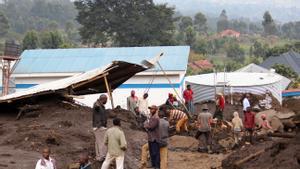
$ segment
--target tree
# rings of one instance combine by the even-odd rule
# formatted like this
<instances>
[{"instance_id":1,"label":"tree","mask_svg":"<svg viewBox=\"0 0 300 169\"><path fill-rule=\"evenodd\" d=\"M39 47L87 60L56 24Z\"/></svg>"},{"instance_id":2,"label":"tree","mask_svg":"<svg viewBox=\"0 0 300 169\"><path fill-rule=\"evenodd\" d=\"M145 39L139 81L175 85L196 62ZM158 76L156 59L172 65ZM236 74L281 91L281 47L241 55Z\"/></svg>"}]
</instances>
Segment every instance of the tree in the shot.
<instances>
[{"instance_id":1,"label":"tree","mask_svg":"<svg viewBox=\"0 0 300 169\"><path fill-rule=\"evenodd\" d=\"M243 33L247 33L248 31L248 27L247 23L241 20L234 20L231 24L232 29L233 29L239 32Z\"/></svg>"},{"instance_id":2,"label":"tree","mask_svg":"<svg viewBox=\"0 0 300 169\"><path fill-rule=\"evenodd\" d=\"M273 35L277 34L277 30L276 25L270 13L268 12L270 11L266 11L264 14L263 19L264 19L262 23L262 24L264 28L264 34L267 35Z\"/></svg>"},{"instance_id":3,"label":"tree","mask_svg":"<svg viewBox=\"0 0 300 169\"><path fill-rule=\"evenodd\" d=\"M4 13L0 11L0 36L3 36L7 34L9 29L9 24L8 20L4 14Z\"/></svg>"},{"instance_id":4,"label":"tree","mask_svg":"<svg viewBox=\"0 0 300 169\"><path fill-rule=\"evenodd\" d=\"M54 49L59 48L64 44L62 36L58 31L52 31L48 32L44 32L41 36L41 47L45 49Z\"/></svg>"},{"instance_id":5,"label":"tree","mask_svg":"<svg viewBox=\"0 0 300 169\"><path fill-rule=\"evenodd\" d=\"M195 32L193 27L192 26L188 26L190 27L186 28L185 33L186 40L185 38L186 45L187 44L191 46L193 46L194 42L195 44L196 36L196 32Z\"/></svg>"},{"instance_id":6,"label":"tree","mask_svg":"<svg viewBox=\"0 0 300 169\"><path fill-rule=\"evenodd\" d=\"M282 25L281 30L284 37L294 39L300 39L300 33L299 35L300 29L300 21L296 22L289 22Z\"/></svg>"},{"instance_id":7,"label":"tree","mask_svg":"<svg viewBox=\"0 0 300 169\"><path fill-rule=\"evenodd\" d=\"M179 24L179 27L180 31L185 31L188 27L193 26L193 21L191 17L187 16L183 16L183 18L182 16Z\"/></svg>"},{"instance_id":8,"label":"tree","mask_svg":"<svg viewBox=\"0 0 300 169\"><path fill-rule=\"evenodd\" d=\"M127 0L113 0L115 1L107 0L79 0L74 2L78 12L77 20L82 26L79 31L84 43L89 43L105 45L109 42L119 46L134 46L157 45L170 45L174 44L173 36L174 26L174 20L173 16L174 12L174 8L170 8L165 4L154 4L153 0L137 0L133 1Z\"/></svg>"},{"instance_id":9,"label":"tree","mask_svg":"<svg viewBox=\"0 0 300 169\"><path fill-rule=\"evenodd\" d=\"M296 79L298 76L299 75L290 68L291 67L286 66L283 64L276 64L271 67L273 68L276 70L276 74L277 73L288 78L292 78Z\"/></svg>"},{"instance_id":10,"label":"tree","mask_svg":"<svg viewBox=\"0 0 300 169\"><path fill-rule=\"evenodd\" d=\"M220 32L229 28L229 22L227 17L226 10L222 10L222 11L219 17L217 24L217 31Z\"/></svg>"},{"instance_id":11,"label":"tree","mask_svg":"<svg viewBox=\"0 0 300 169\"><path fill-rule=\"evenodd\" d=\"M195 43L193 49L194 47L194 50L198 53L205 55L210 52L208 51L212 49L212 47L209 47L209 43L203 38L199 38Z\"/></svg>"},{"instance_id":12,"label":"tree","mask_svg":"<svg viewBox=\"0 0 300 169\"><path fill-rule=\"evenodd\" d=\"M194 26L195 26L197 31L206 33L208 28L207 24L207 20L205 16L205 15L200 12L199 12L195 15L194 20Z\"/></svg>"},{"instance_id":13,"label":"tree","mask_svg":"<svg viewBox=\"0 0 300 169\"><path fill-rule=\"evenodd\" d=\"M245 51L236 43L230 43L226 50L227 57L236 59L237 60L242 62L244 59Z\"/></svg>"},{"instance_id":14,"label":"tree","mask_svg":"<svg viewBox=\"0 0 300 169\"><path fill-rule=\"evenodd\" d=\"M23 40L23 50L30 49L34 49L38 48L39 44L39 41L38 37L37 32L33 31L29 31L31 32L27 32Z\"/></svg>"},{"instance_id":15,"label":"tree","mask_svg":"<svg viewBox=\"0 0 300 169\"><path fill-rule=\"evenodd\" d=\"M256 57L263 57L265 58L268 52L269 47L267 46L269 45L265 44L264 45L258 41L255 41L253 45L252 47L251 45L251 55L254 55Z\"/></svg>"}]
</instances>

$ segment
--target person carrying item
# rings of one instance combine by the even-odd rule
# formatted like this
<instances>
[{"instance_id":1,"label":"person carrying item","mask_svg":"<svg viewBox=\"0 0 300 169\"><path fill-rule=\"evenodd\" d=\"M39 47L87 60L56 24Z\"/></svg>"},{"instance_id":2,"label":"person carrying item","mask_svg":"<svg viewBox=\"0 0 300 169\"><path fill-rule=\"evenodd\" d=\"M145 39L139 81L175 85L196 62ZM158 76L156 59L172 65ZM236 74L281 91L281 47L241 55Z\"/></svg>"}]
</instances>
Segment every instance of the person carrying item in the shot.
<instances>
[{"instance_id":1,"label":"person carrying item","mask_svg":"<svg viewBox=\"0 0 300 169\"><path fill-rule=\"evenodd\" d=\"M241 117L240 119L239 114L236 110L233 114L234 118L233 116L232 122L233 126L233 130L235 145L238 145L241 140L241 132L243 127L243 123Z\"/></svg>"},{"instance_id":2,"label":"person carrying item","mask_svg":"<svg viewBox=\"0 0 300 169\"><path fill-rule=\"evenodd\" d=\"M127 99L127 110L132 112L133 114L134 112L134 110L137 106L138 98L139 97L135 96L135 91L133 90L132 89L131 94Z\"/></svg>"},{"instance_id":3,"label":"person carrying item","mask_svg":"<svg viewBox=\"0 0 300 169\"><path fill-rule=\"evenodd\" d=\"M42 157L41 159L37 161L35 169L57 169L56 165L56 161L51 157L50 156L51 152L49 148L44 148L42 152Z\"/></svg>"},{"instance_id":4,"label":"person carrying item","mask_svg":"<svg viewBox=\"0 0 300 169\"><path fill-rule=\"evenodd\" d=\"M108 147L108 151L104 162L102 165L101 169L108 169L110 165L110 164L114 159L116 162L116 169L124 169L124 162L125 152L127 148L127 144L124 132L123 131L121 128L121 120L118 118L114 118L113 120L113 124L114 126L108 129L105 134L104 141L105 145Z\"/></svg>"},{"instance_id":5,"label":"person carrying item","mask_svg":"<svg viewBox=\"0 0 300 169\"><path fill-rule=\"evenodd\" d=\"M202 108L202 112L200 112L197 119L197 123L198 131L196 135L196 138L199 139L199 146L198 151L201 152L206 149L208 153L212 153L211 146L212 142L211 129L211 124L213 123L213 119L212 115L209 111L208 107L205 103ZM200 143L202 143L202 147L201 145Z\"/></svg>"},{"instance_id":6,"label":"person carrying item","mask_svg":"<svg viewBox=\"0 0 300 169\"><path fill-rule=\"evenodd\" d=\"M250 107L247 107L246 111L244 115L244 125L246 132L247 136L248 135L250 143L253 144L253 134L255 126L255 113L252 112Z\"/></svg>"},{"instance_id":7,"label":"person carrying item","mask_svg":"<svg viewBox=\"0 0 300 169\"><path fill-rule=\"evenodd\" d=\"M185 99L185 104L189 112L193 115L194 113L193 97L193 90L192 90L190 85L187 85L186 88L186 90L184 90L183 95L184 101Z\"/></svg>"},{"instance_id":8,"label":"person carrying item","mask_svg":"<svg viewBox=\"0 0 300 169\"><path fill-rule=\"evenodd\" d=\"M183 129L187 132L188 132L188 128L187 125L188 121L188 117L187 114L180 110L167 108L166 113L170 123L176 122L176 132L179 133L181 132L181 129Z\"/></svg>"},{"instance_id":9,"label":"person carrying item","mask_svg":"<svg viewBox=\"0 0 300 169\"><path fill-rule=\"evenodd\" d=\"M105 156L107 151L106 147L104 144L103 140L107 126L107 121L108 115L106 110L105 109L105 105L107 102L107 97L105 94L101 94L98 100L94 103L93 110L93 131L95 138L95 144L96 160L100 161L104 161Z\"/></svg>"},{"instance_id":10,"label":"person carrying item","mask_svg":"<svg viewBox=\"0 0 300 169\"><path fill-rule=\"evenodd\" d=\"M160 168L160 152L159 141L160 139L159 134L160 136L159 129L159 119L157 115L158 107L154 105L153 104L150 108L149 106L151 116L149 120L145 122L144 127L147 131L148 135L148 139L149 151L151 162L153 168L158 169Z\"/></svg>"}]
</instances>

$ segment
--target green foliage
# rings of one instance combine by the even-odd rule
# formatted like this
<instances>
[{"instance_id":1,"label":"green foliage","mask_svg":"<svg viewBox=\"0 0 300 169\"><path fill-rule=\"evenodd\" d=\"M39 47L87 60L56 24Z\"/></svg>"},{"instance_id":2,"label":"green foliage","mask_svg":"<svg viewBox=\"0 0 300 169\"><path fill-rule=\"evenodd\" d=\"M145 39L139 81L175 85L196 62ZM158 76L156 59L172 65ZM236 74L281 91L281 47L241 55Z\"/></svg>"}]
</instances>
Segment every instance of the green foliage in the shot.
<instances>
[{"instance_id":1,"label":"green foliage","mask_svg":"<svg viewBox=\"0 0 300 169\"><path fill-rule=\"evenodd\" d=\"M243 49L239 46L240 45L236 43L233 43L229 44L229 45L226 50L226 53L227 57L232 58L233 58L238 61L241 61L241 63L244 59L245 52L244 49Z\"/></svg>"},{"instance_id":2,"label":"green foliage","mask_svg":"<svg viewBox=\"0 0 300 169\"><path fill-rule=\"evenodd\" d=\"M194 45L193 48L196 52L204 55L208 54L210 51L211 53L210 49L212 49L209 45L209 44L204 38L201 38L197 39L197 40Z\"/></svg>"},{"instance_id":3,"label":"green foliage","mask_svg":"<svg viewBox=\"0 0 300 169\"><path fill-rule=\"evenodd\" d=\"M227 17L226 10L222 10L222 11L219 17L217 24L217 31L220 32L229 28L229 22Z\"/></svg>"},{"instance_id":4,"label":"green foliage","mask_svg":"<svg viewBox=\"0 0 300 169\"><path fill-rule=\"evenodd\" d=\"M36 31L29 31L31 32L27 32L23 40L23 50L30 49L35 49L39 47L39 40L38 35Z\"/></svg>"},{"instance_id":5,"label":"green foliage","mask_svg":"<svg viewBox=\"0 0 300 169\"><path fill-rule=\"evenodd\" d=\"M196 39L196 32L195 32L193 27L192 26L188 26L190 27L186 28L185 33L186 38L185 40L186 44L190 45L191 46L195 43Z\"/></svg>"},{"instance_id":6,"label":"green foliage","mask_svg":"<svg viewBox=\"0 0 300 169\"><path fill-rule=\"evenodd\" d=\"M41 38L41 47L45 49L53 49L60 48L61 44L62 46L64 42L63 41L62 35L57 31L49 31L51 32L46 32L42 33Z\"/></svg>"},{"instance_id":7,"label":"green foliage","mask_svg":"<svg viewBox=\"0 0 300 169\"><path fill-rule=\"evenodd\" d=\"M270 13L268 12L270 11L266 11L264 14L262 24L264 28L264 34L267 35L275 35L277 34L277 30L276 25Z\"/></svg>"},{"instance_id":8,"label":"green foliage","mask_svg":"<svg viewBox=\"0 0 300 169\"><path fill-rule=\"evenodd\" d=\"M182 16L180 20L179 27L180 31L184 31L189 27L193 26L193 21L191 17L187 16L183 16L183 18Z\"/></svg>"},{"instance_id":9,"label":"green foliage","mask_svg":"<svg viewBox=\"0 0 300 169\"><path fill-rule=\"evenodd\" d=\"M291 44L286 44L282 46L275 46L272 48L268 49L268 52L266 53L266 57L274 56L278 56L284 53L288 52L292 50L296 52L300 52L300 42L296 42Z\"/></svg>"},{"instance_id":10,"label":"green foliage","mask_svg":"<svg viewBox=\"0 0 300 169\"><path fill-rule=\"evenodd\" d=\"M199 12L195 15L194 20L194 26L195 26L197 31L206 33L208 28L207 24L207 20L205 15L200 12Z\"/></svg>"},{"instance_id":11,"label":"green foliage","mask_svg":"<svg viewBox=\"0 0 300 169\"><path fill-rule=\"evenodd\" d=\"M300 21L296 22L289 22L282 25L281 30L284 37L294 39L300 39Z\"/></svg>"},{"instance_id":12,"label":"green foliage","mask_svg":"<svg viewBox=\"0 0 300 169\"><path fill-rule=\"evenodd\" d=\"M4 14L4 13L0 11L0 36L3 36L7 34L10 27L9 28L9 23L7 18Z\"/></svg>"},{"instance_id":13,"label":"green foliage","mask_svg":"<svg viewBox=\"0 0 300 169\"><path fill-rule=\"evenodd\" d=\"M250 51L251 55L252 55L256 57L266 57L266 56L268 52L269 48L267 44L263 44L258 41L255 41L253 45L252 47L251 45L251 53Z\"/></svg>"},{"instance_id":14,"label":"green foliage","mask_svg":"<svg viewBox=\"0 0 300 169\"><path fill-rule=\"evenodd\" d=\"M174 44L173 38L174 26L174 20L173 16L174 12L174 8L169 8L166 4L158 5L154 4L152 0L141 0L133 1L117 0L113 1L109 0L79 0L74 2L78 12L77 20L82 26L80 29L80 34L84 43L89 43L105 45L109 42L113 42L113 45L124 46L135 46L158 45L170 45Z\"/></svg>"},{"instance_id":15,"label":"green foliage","mask_svg":"<svg viewBox=\"0 0 300 169\"><path fill-rule=\"evenodd\" d=\"M9 21L12 31L14 31L21 34L33 29L39 31L43 31L47 29L49 25L53 25L54 22L56 22L58 27L62 28L68 20L69 21L73 22L76 15L76 10L72 2L68 0L8 0L1 4L0 5L0 8L2 8Z\"/></svg>"},{"instance_id":16,"label":"green foliage","mask_svg":"<svg viewBox=\"0 0 300 169\"><path fill-rule=\"evenodd\" d=\"M298 74L291 69L290 67L286 66L283 64L276 64L271 67L273 68L276 70L276 74L277 73L288 78L292 78L294 79L298 78Z\"/></svg>"},{"instance_id":17,"label":"green foliage","mask_svg":"<svg viewBox=\"0 0 300 169\"><path fill-rule=\"evenodd\" d=\"M231 23L230 27L235 30L241 33L248 33L248 27L247 23L241 20L233 20Z\"/></svg>"},{"instance_id":18,"label":"green foliage","mask_svg":"<svg viewBox=\"0 0 300 169\"><path fill-rule=\"evenodd\" d=\"M249 33L254 34L261 34L263 30L262 29L261 25L254 23L250 22L252 23L249 23Z\"/></svg>"}]
</instances>

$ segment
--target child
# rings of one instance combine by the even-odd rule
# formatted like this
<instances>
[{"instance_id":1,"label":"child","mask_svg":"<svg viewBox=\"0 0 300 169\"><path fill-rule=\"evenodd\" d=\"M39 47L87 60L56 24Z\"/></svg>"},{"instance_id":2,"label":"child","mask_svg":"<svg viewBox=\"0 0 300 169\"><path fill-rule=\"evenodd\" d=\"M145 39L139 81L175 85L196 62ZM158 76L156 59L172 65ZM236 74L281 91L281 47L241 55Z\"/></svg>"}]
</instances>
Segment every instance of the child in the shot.
<instances>
[{"instance_id":1,"label":"child","mask_svg":"<svg viewBox=\"0 0 300 169\"><path fill-rule=\"evenodd\" d=\"M233 129L235 143L237 146L240 140L241 142L241 132L243 127L243 123L241 118L240 118L238 113L236 110L233 114L234 118L232 119Z\"/></svg>"}]
</instances>

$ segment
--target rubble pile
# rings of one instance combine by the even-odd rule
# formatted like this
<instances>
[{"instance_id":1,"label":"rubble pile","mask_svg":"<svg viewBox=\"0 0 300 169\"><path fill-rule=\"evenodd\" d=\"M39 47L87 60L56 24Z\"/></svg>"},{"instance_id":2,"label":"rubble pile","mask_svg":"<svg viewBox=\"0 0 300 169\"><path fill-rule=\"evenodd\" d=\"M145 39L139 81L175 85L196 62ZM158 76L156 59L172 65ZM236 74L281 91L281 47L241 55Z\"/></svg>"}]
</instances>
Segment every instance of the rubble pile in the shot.
<instances>
[{"instance_id":1,"label":"rubble pile","mask_svg":"<svg viewBox=\"0 0 300 169\"><path fill-rule=\"evenodd\" d=\"M222 165L223 169L243 169L241 168L254 169L268 168L285 169L287 168L292 169L296 169L300 168L300 144L299 140L300 138L300 134L298 133L295 138L291 139L282 139L274 141L270 141L258 144L254 146L248 146L234 152L222 161Z\"/></svg>"}]
</instances>

